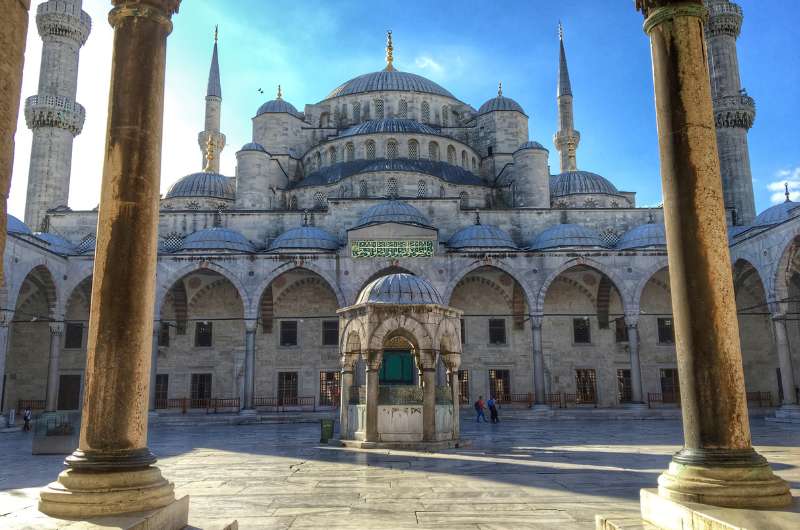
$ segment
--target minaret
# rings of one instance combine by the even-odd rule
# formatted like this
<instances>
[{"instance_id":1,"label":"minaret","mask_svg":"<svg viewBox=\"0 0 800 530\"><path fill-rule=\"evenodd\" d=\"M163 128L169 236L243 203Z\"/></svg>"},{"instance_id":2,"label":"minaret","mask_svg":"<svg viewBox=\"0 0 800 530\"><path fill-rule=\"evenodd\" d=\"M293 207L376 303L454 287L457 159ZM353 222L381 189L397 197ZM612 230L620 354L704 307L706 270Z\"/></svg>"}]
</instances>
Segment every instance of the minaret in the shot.
<instances>
[{"instance_id":1,"label":"minaret","mask_svg":"<svg viewBox=\"0 0 800 530\"><path fill-rule=\"evenodd\" d=\"M24 111L27 124L33 132L25 214L25 223L35 230L43 229L47 210L60 206L66 206L68 201L73 140L81 132L85 118L85 108L76 102L77 82L80 49L86 41L91 30L91 19L82 9L82 0L50 0L38 5L36 19L38 31L43 42L38 94L27 98Z\"/></svg>"},{"instance_id":2,"label":"minaret","mask_svg":"<svg viewBox=\"0 0 800 530\"><path fill-rule=\"evenodd\" d=\"M205 128L198 136L198 142L202 155L201 167L207 167L206 171L218 173L220 169L219 160L221 151L225 148L226 138L220 131L222 97L218 58L218 28L215 28L214 37L214 43L208 81L205 114ZM213 148L212 158L208 159L210 144Z\"/></svg>"},{"instance_id":3,"label":"minaret","mask_svg":"<svg viewBox=\"0 0 800 530\"><path fill-rule=\"evenodd\" d=\"M576 152L580 139L580 133L574 129L573 112L573 99L564 45L563 28L559 22L559 33L560 53L557 97L559 120L559 130L554 136L553 141L560 154L560 164L561 172L577 170Z\"/></svg>"},{"instance_id":4,"label":"minaret","mask_svg":"<svg viewBox=\"0 0 800 530\"><path fill-rule=\"evenodd\" d=\"M750 224L755 216L755 210L747 135L755 117L755 102L741 87L736 41L740 33L743 16L741 8L728 0L704 0L710 14L705 29L711 85L725 206L735 210L734 223L740 225Z\"/></svg>"}]
</instances>

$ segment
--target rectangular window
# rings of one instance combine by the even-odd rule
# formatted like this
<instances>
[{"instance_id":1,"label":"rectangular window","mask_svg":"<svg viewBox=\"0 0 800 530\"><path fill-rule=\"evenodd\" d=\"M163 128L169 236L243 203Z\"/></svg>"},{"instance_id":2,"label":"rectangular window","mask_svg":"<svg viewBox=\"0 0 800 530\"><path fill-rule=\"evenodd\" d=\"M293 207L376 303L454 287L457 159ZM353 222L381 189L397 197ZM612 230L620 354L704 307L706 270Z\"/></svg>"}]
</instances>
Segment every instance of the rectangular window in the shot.
<instances>
[{"instance_id":1,"label":"rectangular window","mask_svg":"<svg viewBox=\"0 0 800 530\"><path fill-rule=\"evenodd\" d=\"M462 345L467 343L466 342L466 338L465 321L462 317L460 320L460 337Z\"/></svg>"},{"instance_id":2,"label":"rectangular window","mask_svg":"<svg viewBox=\"0 0 800 530\"><path fill-rule=\"evenodd\" d=\"M658 318L658 336L660 344L674 344L673 318Z\"/></svg>"},{"instance_id":3,"label":"rectangular window","mask_svg":"<svg viewBox=\"0 0 800 530\"><path fill-rule=\"evenodd\" d=\"M490 396L501 401L510 401L510 395L511 391L510 386L510 371L505 369L501 370L493 370L489 370L489 382Z\"/></svg>"},{"instance_id":4,"label":"rectangular window","mask_svg":"<svg viewBox=\"0 0 800 530\"><path fill-rule=\"evenodd\" d=\"M212 347L213 329L213 322L197 322L195 325L195 347Z\"/></svg>"},{"instance_id":5,"label":"rectangular window","mask_svg":"<svg viewBox=\"0 0 800 530\"><path fill-rule=\"evenodd\" d=\"M82 347L83 339L83 323L66 323L65 332L65 341L64 348L71 349L79 349Z\"/></svg>"},{"instance_id":6,"label":"rectangular window","mask_svg":"<svg viewBox=\"0 0 800 530\"><path fill-rule=\"evenodd\" d=\"M615 337L617 343L624 343L629 341L628 330L624 318L619 317L615 321Z\"/></svg>"},{"instance_id":7,"label":"rectangular window","mask_svg":"<svg viewBox=\"0 0 800 530\"><path fill-rule=\"evenodd\" d=\"M156 387L155 390L155 394L156 402L165 401L168 399L168 394L169 374L157 374L155 383Z\"/></svg>"},{"instance_id":8,"label":"rectangular window","mask_svg":"<svg viewBox=\"0 0 800 530\"><path fill-rule=\"evenodd\" d=\"M588 317L573 318L573 339L575 344L587 344L591 343L591 330L590 321Z\"/></svg>"},{"instance_id":9,"label":"rectangular window","mask_svg":"<svg viewBox=\"0 0 800 530\"><path fill-rule=\"evenodd\" d=\"M278 387L278 401L280 405L298 405L298 372L279 372Z\"/></svg>"},{"instance_id":10,"label":"rectangular window","mask_svg":"<svg viewBox=\"0 0 800 530\"><path fill-rule=\"evenodd\" d=\"M320 372L319 399L320 406L336 406L339 404L340 388L340 372L336 371L325 371Z\"/></svg>"},{"instance_id":11,"label":"rectangular window","mask_svg":"<svg viewBox=\"0 0 800 530\"><path fill-rule=\"evenodd\" d=\"M81 375L77 374L67 374L59 376L59 385L57 403L57 410L78 410L80 406Z\"/></svg>"},{"instance_id":12,"label":"rectangular window","mask_svg":"<svg viewBox=\"0 0 800 530\"><path fill-rule=\"evenodd\" d=\"M489 319L489 342L493 345L503 345L507 343L506 330L506 324L505 319Z\"/></svg>"},{"instance_id":13,"label":"rectangular window","mask_svg":"<svg viewBox=\"0 0 800 530\"><path fill-rule=\"evenodd\" d=\"M170 343L170 327L169 323L165 322L161 322L159 328L158 342L158 346L165 347L169 347Z\"/></svg>"},{"instance_id":14,"label":"rectangular window","mask_svg":"<svg viewBox=\"0 0 800 530\"><path fill-rule=\"evenodd\" d=\"M280 322L280 346L296 346L298 343L298 321L289 320Z\"/></svg>"},{"instance_id":15,"label":"rectangular window","mask_svg":"<svg viewBox=\"0 0 800 530\"><path fill-rule=\"evenodd\" d=\"M470 403L469 380L469 370L458 370L459 384L459 402L463 404L464 403Z\"/></svg>"},{"instance_id":16,"label":"rectangular window","mask_svg":"<svg viewBox=\"0 0 800 530\"><path fill-rule=\"evenodd\" d=\"M679 386L678 373L677 369L660 369L660 381L663 403L679 403Z\"/></svg>"},{"instance_id":17,"label":"rectangular window","mask_svg":"<svg viewBox=\"0 0 800 530\"><path fill-rule=\"evenodd\" d=\"M576 369L576 403L587 403L596 404L596 373L594 369Z\"/></svg>"},{"instance_id":18,"label":"rectangular window","mask_svg":"<svg viewBox=\"0 0 800 530\"><path fill-rule=\"evenodd\" d=\"M212 387L212 374L208 373L201 373L199 374L191 374L191 387L190 391L191 405L192 408L204 408L208 406L208 401L211 397Z\"/></svg>"},{"instance_id":19,"label":"rectangular window","mask_svg":"<svg viewBox=\"0 0 800 530\"><path fill-rule=\"evenodd\" d=\"M322 326L322 345L327 346L338 346L339 330L339 320L331 320L329 321L323 321Z\"/></svg>"},{"instance_id":20,"label":"rectangular window","mask_svg":"<svg viewBox=\"0 0 800 530\"><path fill-rule=\"evenodd\" d=\"M618 369L617 372L618 396L618 403L628 403L632 401L632 396L631 373L630 369Z\"/></svg>"}]
</instances>

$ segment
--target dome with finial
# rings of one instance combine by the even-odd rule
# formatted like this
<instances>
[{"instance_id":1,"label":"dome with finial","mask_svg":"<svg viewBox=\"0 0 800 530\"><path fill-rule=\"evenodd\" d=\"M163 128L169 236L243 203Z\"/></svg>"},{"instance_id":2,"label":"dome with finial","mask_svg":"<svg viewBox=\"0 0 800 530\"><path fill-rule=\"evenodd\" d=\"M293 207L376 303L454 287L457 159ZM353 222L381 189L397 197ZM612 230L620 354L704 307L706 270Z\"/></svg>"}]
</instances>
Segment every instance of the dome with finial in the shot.
<instances>
[{"instance_id":1,"label":"dome with finial","mask_svg":"<svg viewBox=\"0 0 800 530\"><path fill-rule=\"evenodd\" d=\"M252 243L248 240L240 233L234 230L217 226L200 230L188 235L184 240L180 250L199 251L222 251L245 252L254 252L255 248Z\"/></svg>"},{"instance_id":2,"label":"dome with finial","mask_svg":"<svg viewBox=\"0 0 800 530\"><path fill-rule=\"evenodd\" d=\"M607 179L598 174L587 171L576 170L572 171L567 171L550 177L550 193L552 197L558 197L576 194L608 194L615 195L619 194L618 189Z\"/></svg>"},{"instance_id":3,"label":"dome with finial","mask_svg":"<svg viewBox=\"0 0 800 530\"><path fill-rule=\"evenodd\" d=\"M444 305L441 296L431 284L423 278L407 273L399 273L383 276L373 281L363 288L355 304L369 303L374 304L400 304L404 305L431 304Z\"/></svg>"},{"instance_id":4,"label":"dome with finial","mask_svg":"<svg viewBox=\"0 0 800 530\"><path fill-rule=\"evenodd\" d=\"M282 92L281 85L278 85L277 94L276 98L265 103L260 106L256 114L258 116L268 113L287 113L302 119L302 114L290 103L284 100Z\"/></svg>"},{"instance_id":5,"label":"dome with finial","mask_svg":"<svg viewBox=\"0 0 800 530\"><path fill-rule=\"evenodd\" d=\"M35 234L36 238L46 243L49 250L58 254L65 255L77 254L77 247L72 243L63 237L59 235L51 233L40 232Z\"/></svg>"},{"instance_id":6,"label":"dome with finial","mask_svg":"<svg viewBox=\"0 0 800 530\"><path fill-rule=\"evenodd\" d=\"M291 250L322 250L329 251L338 249L340 245L339 240L324 229L308 225L308 213L307 210L304 214L303 226L290 229L284 232L272 241L269 247L268 251Z\"/></svg>"},{"instance_id":7,"label":"dome with finial","mask_svg":"<svg viewBox=\"0 0 800 530\"><path fill-rule=\"evenodd\" d=\"M256 142L248 142L241 147L240 151L255 151L262 152L266 153L266 149L260 144Z\"/></svg>"},{"instance_id":8,"label":"dome with finial","mask_svg":"<svg viewBox=\"0 0 800 530\"><path fill-rule=\"evenodd\" d=\"M548 151L542 144L536 141L527 141L520 146L517 151L529 149L532 150L539 150Z\"/></svg>"},{"instance_id":9,"label":"dome with finial","mask_svg":"<svg viewBox=\"0 0 800 530\"><path fill-rule=\"evenodd\" d=\"M213 198L229 200L235 200L235 188L234 179L217 173L209 172L198 172L183 177L173 184L165 195L165 199L194 197Z\"/></svg>"},{"instance_id":10,"label":"dome with finial","mask_svg":"<svg viewBox=\"0 0 800 530\"><path fill-rule=\"evenodd\" d=\"M380 203L367 209L362 215L357 223L356 227L360 227L375 224L392 223L418 225L427 227L431 226L429 220L413 206L405 202L391 199Z\"/></svg>"},{"instance_id":11,"label":"dome with finial","mask_svg":"<svg viewBox=\"0 0 800 530\"><path fill-rule=\"evenodd\" d=\"M628 250L648 248L666 248L666 242L665 227L663 223L656 223L651 221L642 225L637 226L631 229L621 236L615 247L620 250Z\"/></svg>"},{"instance_id":12,"label":"dome with finial","mask_svg":"<svg viewBox=\"0 0 800 530\"><path fill-rule=\"evenodd\" d=\"M799 213L800 210L796 210L800 204L791 200L788 186L788 182L785 185L785 201L779 204L774 205L760 213L753 221L752 226L761 227L778 224L785 221Z\"/></svg>"},{"instance_id":13,"label":"dome with finial","mask_svg":"<svg viewBox=\"0 0 800 530\"><path fill-rule=\"evenodd\" d=\"M482 104L478 110L478 114L480 115L496 111L515 111L526 114L520 104L511 98L504 96L502 90L502 83L499 83L498 88L498 93L497 97L491 99Z\"/></svg>"},{"instance_id":14,"label":"dome with finial","mask_svg":"<svg viewBox=\"0 0 800 530\"><path fill-rule=\"evenodd\" d=\"M547 229L534 238L530 246L531 250L550 250L559 248L590 247L603 247L605 246L599 234L588 228L577 224L558 224Z\"/></svg>"},{"instance_id":15,"label":"dome with finial","mask_svg":"<svg viewBox=\"0 0 800 530\"><path fill-rule=\"evenodd\" d=\"M498 227L491 225L482 224L480 220L480 214L476 210L476 215L475 224L461 229L454 233L448 241L447 246L452 249L463 250L474 248L479 249L493 248L500 249L516 249L517 247L509 235L503 230Z\"/></svg>"},{"instance_id":16,"label":"dome with finial","mask_svg":"<svg viewBox=\"0 0 800 530\"><path fill-rule=\"evenodd\" d=\"M7 232L12 233L28 235L32 235L32 230L22 221L13 215L7 214Z\"/></svg>"}]
</instances>

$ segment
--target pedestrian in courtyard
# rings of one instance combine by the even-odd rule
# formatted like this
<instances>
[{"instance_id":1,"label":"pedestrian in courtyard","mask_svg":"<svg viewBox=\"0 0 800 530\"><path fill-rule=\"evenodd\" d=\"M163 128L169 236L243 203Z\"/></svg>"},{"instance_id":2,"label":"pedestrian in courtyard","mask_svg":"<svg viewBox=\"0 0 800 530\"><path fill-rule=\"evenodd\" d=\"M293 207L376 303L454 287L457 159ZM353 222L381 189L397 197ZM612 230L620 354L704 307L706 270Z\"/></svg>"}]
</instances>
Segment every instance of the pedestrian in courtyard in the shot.
<instances>
[{"instance_id":1,"label":"pedestrian in courtyard","mask_svg":"<svg viewBox=\"0 0 800 530\"><path fill-rule=\"evenodd\" d=\"M32 413L30 408L26 407L23 413L23 422L24 420L23 430L28 433L31 429L31 425L30 425L32 417Z\"/></svg>"},{"instance_id":2,"label":"pedestrian in courtyard","mask_svg":"<svg viewBox=\"0 0 800 530\"><path fill-rule=\"evenodd\" d=\"M481 417L484 422L488 422L485 416L485 405L482 396L479 396L479 399L475 402L474 406L477 414L476 421L479 424Z\"/></svg>"},{"instance_id":3,"label":"pedestrian in courtyard","mask_svg":"<svg viewBox=\"0 0 800 530\"><path fill-rule=\"evenodd\" d=\"M498 410L498 404L496 400L493 396L490 396L489 400L487 401L487 405L489 409L490 413L490 418L492 423L499 423Z\"/></svg>"}]
</instances>

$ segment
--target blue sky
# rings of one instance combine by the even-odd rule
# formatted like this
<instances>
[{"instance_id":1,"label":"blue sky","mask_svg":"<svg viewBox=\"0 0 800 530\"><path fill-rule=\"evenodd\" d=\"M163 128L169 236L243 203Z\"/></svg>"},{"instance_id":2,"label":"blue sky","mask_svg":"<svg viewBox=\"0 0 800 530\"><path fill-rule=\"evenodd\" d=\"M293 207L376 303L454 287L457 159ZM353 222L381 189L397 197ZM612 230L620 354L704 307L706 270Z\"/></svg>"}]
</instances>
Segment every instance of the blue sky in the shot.
<instances>
[{"instance_id":1,"label":"blue sky","mask_svg":"<svg viewBox=\"0 0 800 530\"><path fill-rule=\"evenodd\" d=\"M562 0L425 2L345 1L184 0L168 43L162 190L185 174L202 169L197 134L202 128L205 90L214 24L219 24L223 106L222 128L229 142L222 156L222 173L234 175L236 149L251 139L251 119L260 104L273 97L277 83L283 85L284 97L302 111L305 104L321 100L335 87L356 75L384 68L385 30L393 30L395 67L431 78L474 107L495 95L498 81L503 81L504 94L517 100L530 116L530 137L551 149L550 164L555 172L559 161L551 140L556 127L557 23L562 20L575 101L575 122L582 135L578 156L579 168L603 174L623 190L636 191L639 206L660 203L661 193L649 45L632 0ZM749 137L757 211L782 198L782 182L790 180L795 200L800 199L800 129L795 125L800 114L800 65L795 22L787 14L796 11L798 0L739 0L746 16L738 47L743 85L756 100L757 118ZM81 55L78 101L88 109L84 133L75 140L70 205L75 209L90 209L97 205L102 167L112 32L106 21L108 0L84 0L84 9L93 17L93 32ZM9 211L23 214L31 133L20 120ZM22 97L36 94L41 43L32 23L29 33Z\"/></svg>"}]
</instances>

